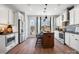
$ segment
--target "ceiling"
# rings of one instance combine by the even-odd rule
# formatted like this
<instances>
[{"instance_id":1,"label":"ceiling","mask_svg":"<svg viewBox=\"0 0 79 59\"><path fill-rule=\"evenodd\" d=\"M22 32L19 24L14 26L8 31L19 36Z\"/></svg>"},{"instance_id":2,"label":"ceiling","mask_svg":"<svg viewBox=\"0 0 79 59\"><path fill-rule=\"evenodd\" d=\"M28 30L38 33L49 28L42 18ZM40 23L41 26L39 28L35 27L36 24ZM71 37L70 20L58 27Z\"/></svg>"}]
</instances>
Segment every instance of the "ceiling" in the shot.
<instances>
[{"instance_id":1,"label":"ceiling","mask_svg":"<svg viewBox=\"0 0 79 59\"><path fill-rule=\"evenodd\" d=\"M72 6L72 4L47 4L47 8L45 5L46 4L12 4L9 6L11 6L17 9L18 10L22 11L23 12L27 13L27 15L57 15L61 13L68 7ZM45 7L46 7L46 12L45 13L43 12Z\"/></svg>"}]
</instances>

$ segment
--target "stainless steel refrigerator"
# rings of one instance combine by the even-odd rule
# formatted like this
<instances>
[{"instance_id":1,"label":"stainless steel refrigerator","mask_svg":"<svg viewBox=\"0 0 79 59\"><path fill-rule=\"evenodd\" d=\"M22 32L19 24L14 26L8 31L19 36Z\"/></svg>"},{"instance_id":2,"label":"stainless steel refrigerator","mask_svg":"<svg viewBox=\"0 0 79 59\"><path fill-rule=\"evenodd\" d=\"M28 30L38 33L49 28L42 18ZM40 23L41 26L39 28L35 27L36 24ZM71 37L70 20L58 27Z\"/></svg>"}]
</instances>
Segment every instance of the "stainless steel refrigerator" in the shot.
<instances>
[{"instance_id":1,"label":"stainless steel refrigerator","mask_svg":"<svg viewBox=\"0 0 79 59\"><path fill-rule=\"evenodd\" d=\"M18 42L19 44L24 41L23 36L23 21L20 19L18 19Z\"/></svg>"}]
</instances>

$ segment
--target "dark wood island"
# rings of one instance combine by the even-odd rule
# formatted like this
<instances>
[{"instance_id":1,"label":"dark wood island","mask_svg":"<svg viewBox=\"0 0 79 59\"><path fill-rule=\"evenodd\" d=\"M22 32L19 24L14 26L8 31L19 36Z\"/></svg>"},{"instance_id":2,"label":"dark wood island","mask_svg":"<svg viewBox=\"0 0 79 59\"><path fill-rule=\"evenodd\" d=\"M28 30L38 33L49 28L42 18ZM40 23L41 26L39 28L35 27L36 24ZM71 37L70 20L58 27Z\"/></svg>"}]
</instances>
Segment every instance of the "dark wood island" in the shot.
<instances>
[{"instance_id":1,"label":"dark wood island","mask_svg":"<svg viewBox=\"0 0 79 59\"><path fill-rule=\"evenodd\" d=\"M53 48L54 46L54 33L43 33L42 40L41 39L42 47L47 48Z\"/></svg>"}]
</instances>

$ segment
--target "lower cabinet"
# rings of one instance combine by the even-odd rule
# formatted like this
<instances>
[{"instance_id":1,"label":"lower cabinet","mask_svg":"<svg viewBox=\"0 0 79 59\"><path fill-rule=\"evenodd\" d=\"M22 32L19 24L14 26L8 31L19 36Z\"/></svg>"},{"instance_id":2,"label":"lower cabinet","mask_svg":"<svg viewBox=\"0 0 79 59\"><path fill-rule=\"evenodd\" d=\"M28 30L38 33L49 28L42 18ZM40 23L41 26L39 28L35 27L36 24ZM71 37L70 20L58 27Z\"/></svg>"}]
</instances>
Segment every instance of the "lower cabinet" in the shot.
<instances>
[{"instance_id":1,"label":"lower cabinet","mask_svg":"<svg viewBox=\"0 0 79 59\"><path fill-rule=\"evenodd\" d=\"M70 43L72 48L73 48L78 51L79 51L79 35L76 35L75 33L74 39L69 41L72 41Z\"/></svg>"},{"instance_id":2,"label":"lower cabinet","mask_svg":"<svg viewBox=\"0 0 79 59\"><path fill-rule=\"evenodd\" d=\"M5 36L3 35L4 36L0 35L0 54L2 54L6 52L5 41Z\"/></svg>"},{"instance_id":3,"label":"lower cabinet","mask_svg":"<svg viewBox=\"0 0 79 59\"><path fill-rule=\"evenodd\" d=\"M70 33L70 47L75 48L76 47L75 43L76 45L75 38L75 34Z\"/></svg>"},{"instance_id":4,"label":"lower cabinet","mask_svg":"<svg viewBox=\"0 0 79 59\"><path fill-rule=\"evenodd\" d=\"M65 43L70 47L76 50L77 51L79 51L79 35L78 34L66 33L65 34Z\"/></svg>"},{"instance_id":5,"label":"lower cabinet","mask_svg":"<svg viewBox=\"0 0 79 59\"><path fill-rule=\"evenodd\" d=\"M46 48L51 48L52 47L53 49L54 45L54 33L44 33L41 41L43 47Z\"/></svg>"},{"instance_id":6,"label":"lower cabinet","mask_svg":"<svg viewBox=\"0 0 79 59\"><path fill-rule=\"evenodd\" d=\"M66 43L69 47L70 45L70 35L67 31L65 34L65 45Z\"/></svg>"}]
</instances>

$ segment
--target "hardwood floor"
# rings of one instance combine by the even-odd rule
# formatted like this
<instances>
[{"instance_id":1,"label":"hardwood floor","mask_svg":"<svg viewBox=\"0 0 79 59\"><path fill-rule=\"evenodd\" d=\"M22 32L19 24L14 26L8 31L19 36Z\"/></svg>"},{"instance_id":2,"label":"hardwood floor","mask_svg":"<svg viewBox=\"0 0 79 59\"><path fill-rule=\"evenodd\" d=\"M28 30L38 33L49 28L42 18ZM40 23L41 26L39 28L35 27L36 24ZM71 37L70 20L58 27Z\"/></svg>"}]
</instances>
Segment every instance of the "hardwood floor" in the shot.
<instances>
[{"instance_id":1,"label":"hardwood floor","mask_svg":"<svg viewBox=\"0 0 79 59\"><path fill-rule=\"evenodd\" d=\"M54 48L43 48L38 45L37 44L35 48L36 38L30 38L28 39L22 43L18 45L9 51L8 54L75 54L77 52L75 51L74 50L70 48L65 45L61 44L60 42L55 39L55 44Z\"/></svg>"}]
</instances>

